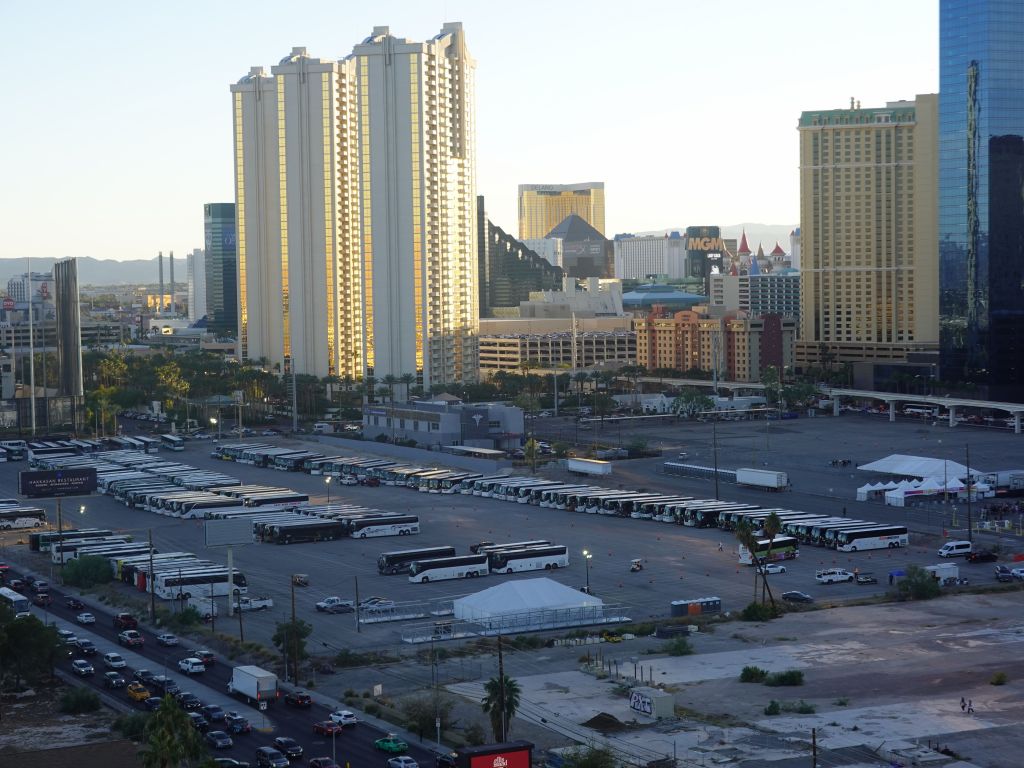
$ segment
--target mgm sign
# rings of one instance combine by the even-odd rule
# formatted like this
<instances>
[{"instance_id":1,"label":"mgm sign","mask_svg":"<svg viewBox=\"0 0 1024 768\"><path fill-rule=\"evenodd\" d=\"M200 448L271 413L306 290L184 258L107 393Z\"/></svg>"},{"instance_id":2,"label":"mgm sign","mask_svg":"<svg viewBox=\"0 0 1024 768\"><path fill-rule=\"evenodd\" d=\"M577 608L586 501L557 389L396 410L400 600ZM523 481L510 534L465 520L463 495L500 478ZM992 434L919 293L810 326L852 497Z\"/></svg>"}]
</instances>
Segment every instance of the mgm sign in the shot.
<instances>
[{"instance_id":1,"label":"mgm sign","mask_svg":"<svg viewBox=\"0 0 1024 768\"><path fill-rule=\"evenodd\" d=\"M709 275L721 271L723 255L726 249L719 226L691 226L686 229L686 254L687 276L693 278L700 278L703 282L706 295L709 291Z\"/></svg>"}]
</instances>

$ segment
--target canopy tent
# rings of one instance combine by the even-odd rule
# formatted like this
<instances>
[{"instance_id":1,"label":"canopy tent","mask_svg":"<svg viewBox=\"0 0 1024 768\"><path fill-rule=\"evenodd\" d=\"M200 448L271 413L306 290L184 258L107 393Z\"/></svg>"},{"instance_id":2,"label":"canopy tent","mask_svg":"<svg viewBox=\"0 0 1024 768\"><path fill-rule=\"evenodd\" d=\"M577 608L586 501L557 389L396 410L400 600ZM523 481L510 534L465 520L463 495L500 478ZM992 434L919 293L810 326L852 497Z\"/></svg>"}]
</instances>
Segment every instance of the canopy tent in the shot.
<instances>
[{"instance_id":1,"label":"canopy tent","mask_svg":"<svg viewBox=\"0 0 1024 768\"><path fill-rule=\"evenodd\" d=\"M548 578L539 578L517 581L510 581L458 599L454 600L454 615L456 619L478 623L492 629L502 628L502 631L517 629L525 630L535 626L557 624L563 626L575 624L598 623L604 621L604 602L600 599L563 585Z\"/></svg>"},{"instance_id":2,"label":"canopy tent","mask_svg":"<svg viewBox=\"0 0 1024 768\"><path fill-rule=\"evenodd\" d=\"M939 478L946 478L967 477L967 467L954 461L949 460L899 454L893 454L886 457L870 463L858 466L859 470L891 475L901 475L920 478L932 477ZM978 470L972 470L972 474L978 474Z\"/></svg>"}]
</instances>

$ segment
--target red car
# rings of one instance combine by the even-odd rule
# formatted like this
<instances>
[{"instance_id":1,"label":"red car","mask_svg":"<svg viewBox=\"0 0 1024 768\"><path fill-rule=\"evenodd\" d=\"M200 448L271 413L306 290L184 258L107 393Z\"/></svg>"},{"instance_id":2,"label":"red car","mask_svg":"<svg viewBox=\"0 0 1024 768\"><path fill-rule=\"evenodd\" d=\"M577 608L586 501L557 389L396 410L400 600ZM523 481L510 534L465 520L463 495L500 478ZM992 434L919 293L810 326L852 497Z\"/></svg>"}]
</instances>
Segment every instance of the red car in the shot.
<instances>
[{"instance_id":1,"label":"red car","mask_svg":"<svg viewBox=\"0 0 1024 768\"><path fill-rule=\"evenodd\" d=\"M301 708L308 708L312 706L312 700L309 694L301 691L297 691L286 694L284 698L286 704L290 706Z\"/></svg>"},{"instance_id":2,"label":"red car","mask_svg":"<svg viewBox=\"0 0 1024 768\"><path fill-rule=\"evenodd\" d=\"M204 666L209 666L214 664L216 660L216 656L212 651L205 649L196 649L188 652L188 656L199 659L203 662Z\"/></svg>"},{"instance_id":3,"label":"red car","mask_svg":"<svg viewBox=\"0 0 1024 768\"><path fill-rule=\"evenodd\" d=\"M331 736L343 733L343 728L338 724L330 720L313 723L313 733L318 735Z\"/></svg>"}]
</instances>

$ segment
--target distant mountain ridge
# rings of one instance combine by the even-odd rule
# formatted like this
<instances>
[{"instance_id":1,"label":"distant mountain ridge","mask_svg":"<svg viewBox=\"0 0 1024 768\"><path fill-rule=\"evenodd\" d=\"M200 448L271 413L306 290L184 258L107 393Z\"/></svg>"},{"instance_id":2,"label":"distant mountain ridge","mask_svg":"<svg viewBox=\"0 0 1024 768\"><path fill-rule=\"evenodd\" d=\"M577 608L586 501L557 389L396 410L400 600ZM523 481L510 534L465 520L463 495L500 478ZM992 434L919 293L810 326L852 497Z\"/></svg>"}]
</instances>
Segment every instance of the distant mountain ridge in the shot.
<instances>
[{"instance_id":1,"label":"distant mountain ridge","mask_svg":"<svg viewBox=\"0 0 1024 768\"><path fill-rule=\"evenodd\" d=\"M78 257L79 286L155 284L159 282L158 258L121 261L88 257ZM5 288L8 280L13 277L24 274L28 267L27 258L5 258L0 260L0 288ZM51 272L54 264L59 259L49 258L33 258L31 262L32 272ZM175 257L175 282L181 284L186 282L186 261L183 255ZM169 283L169 260L164 258L164 279Z\"/></svg>"}]
</instances>

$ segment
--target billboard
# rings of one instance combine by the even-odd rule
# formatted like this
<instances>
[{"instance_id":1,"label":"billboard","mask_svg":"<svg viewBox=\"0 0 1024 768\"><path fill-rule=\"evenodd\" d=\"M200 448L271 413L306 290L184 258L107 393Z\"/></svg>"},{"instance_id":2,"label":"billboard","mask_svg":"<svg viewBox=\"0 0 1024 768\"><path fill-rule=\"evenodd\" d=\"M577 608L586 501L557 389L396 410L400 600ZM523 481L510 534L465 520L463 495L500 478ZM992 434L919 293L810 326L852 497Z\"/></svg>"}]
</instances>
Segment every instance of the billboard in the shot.
<instances>
[{"instance_id":1,"label":"billboard","mask_svg":"<svg viewBox=\"0 0 1024 768\"><path fill-rule=\"evenodd\" d=\"M249 544L253 543L253 526L251 518L246 517L239 519L209 520L205 522L205 547L213 547Z\"/></svg>"},{"instance_id":2,"label":"billboard","mask_svg":"<svg viewBox=\"0 0 1024 768\"><path fill-rule=\"evenodd\" d=\"M19 493L24 496L34 498L46 498L89 495L97 489L97 474L95 468L78 468L74 469L31 471L23 471L19 473Z\"/></svg>"},{"instance_id":3,"label":"billboard","mask_svg":"<svg viewBox=\"0 0 1024 768\"><path fill-rule=\"evenodd\" d=\"M705 279L704 291L706 295L709 291L709 286L706 282L710 274L720 271L723 255L726 251L725 242L721 235L721 229L717 226L687 226L685 238L686 246L686 267L687 277Z\"/></svg>"},{"instance_id":4,"label":"billboard","mask_svg":"<svg viewBox=\"0 0 1024 768\"><path fill-rule=\"evenodd\" d=\"M459 750L459 768L530 768L533 744L525 741L515 741L509 743L471 747L466 747Z\"/></svg>"}]
</instances>

